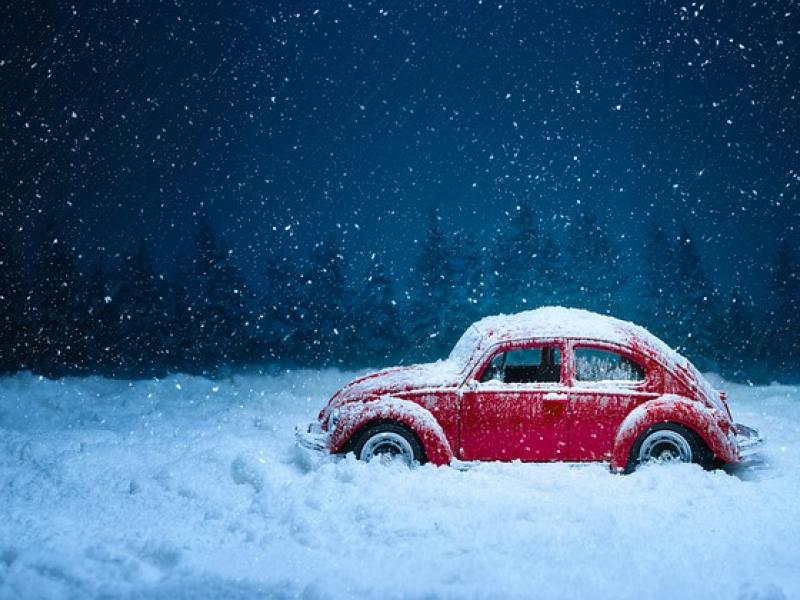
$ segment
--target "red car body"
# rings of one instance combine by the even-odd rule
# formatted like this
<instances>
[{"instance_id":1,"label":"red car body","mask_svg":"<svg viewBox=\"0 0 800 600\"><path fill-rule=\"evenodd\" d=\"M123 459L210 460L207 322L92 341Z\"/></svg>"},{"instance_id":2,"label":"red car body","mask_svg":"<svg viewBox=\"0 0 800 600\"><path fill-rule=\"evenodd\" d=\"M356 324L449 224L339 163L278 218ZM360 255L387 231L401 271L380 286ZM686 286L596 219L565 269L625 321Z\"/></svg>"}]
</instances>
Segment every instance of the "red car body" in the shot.
<instances>
[{"instance_id":1,"label":"red car body","mask_svg":"<svg viewBox=\"0 0 800 600\"><path fill-rule=\"evenodd\" d=\"M736 463L760 441L756 431L734 423L724 395L712 387L690 362L644 329L627 322L581 310L547 307L512 315L488 317L470 326L447 359L434 363L387 369L356 379L335 393L305 434L305 439L334 454L352 451L359 434L375 423L393 423L412 433L420 443L426 460L438 465L459 461L608 461L618 472L631 468L633 449L645 433L664 425L675 425L691 432L708 457L722 463Z\"/></svg>"}]
</instances>

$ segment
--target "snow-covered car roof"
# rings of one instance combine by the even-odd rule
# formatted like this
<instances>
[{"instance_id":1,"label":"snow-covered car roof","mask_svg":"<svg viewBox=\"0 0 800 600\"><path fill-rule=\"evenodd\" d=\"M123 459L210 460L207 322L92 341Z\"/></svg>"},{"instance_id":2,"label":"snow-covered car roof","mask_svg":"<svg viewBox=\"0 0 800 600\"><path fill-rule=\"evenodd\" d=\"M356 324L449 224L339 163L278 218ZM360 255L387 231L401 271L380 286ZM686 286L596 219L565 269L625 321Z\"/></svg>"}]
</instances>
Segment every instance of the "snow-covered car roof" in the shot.
<instances>
[{"instance_id":1,"label":"snow-covered car roof","mask_svg":"<svg viewBox=\"0 0 800 600\"><path fill-rule=\"evenodd\" d=\"M557 306L550 306L508 315L504 314L486 317L476 322L473 326L482 339L490 343L501 341L536 338L574 338L603 341L637 349L654 354L668 364L685 365L687 361L665 343L642 327L630 322L580 309L568 308Z\"/></svg>"},{"instance_id":2,"label":"snow-covered car roof","mask_svg":"<svg viewBox=\"0 0 800 600\"><path fill-rule=\"evenodd\" d=\"M585 310L555 306L549 306L508 315L502 314L483 318L472 325L453 349L448 361L467 368L492 345L505 341L551 338L568 338L612 343L650 356L668 368L680 368L699 388L710 401L723 410L719 396L710 384L688 360L644 328L630 322Z\"/></svg>"}]
</instances>

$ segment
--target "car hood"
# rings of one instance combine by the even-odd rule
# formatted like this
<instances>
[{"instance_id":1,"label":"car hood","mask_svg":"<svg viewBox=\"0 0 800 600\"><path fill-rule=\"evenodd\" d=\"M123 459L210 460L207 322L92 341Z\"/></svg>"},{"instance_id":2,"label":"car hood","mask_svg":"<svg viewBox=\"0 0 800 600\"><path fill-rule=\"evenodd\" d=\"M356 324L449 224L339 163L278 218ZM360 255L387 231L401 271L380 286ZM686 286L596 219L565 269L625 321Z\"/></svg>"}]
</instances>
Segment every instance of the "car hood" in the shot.
<instances>
[{"instance_id":1,"label":"car hood","mask_svg":"<svg viewBox=\"0 0 800 600\"><path fill-rule=\"evenodd\" d=\"M383 395L431 388L454 387L458 385L462 377L459 367L453 362L446 359L438 362L391 368L372 373L355 379L336 392L320 415L321 420L326 420L330 410L347 403Z\"/></svg>"}]
</instances>

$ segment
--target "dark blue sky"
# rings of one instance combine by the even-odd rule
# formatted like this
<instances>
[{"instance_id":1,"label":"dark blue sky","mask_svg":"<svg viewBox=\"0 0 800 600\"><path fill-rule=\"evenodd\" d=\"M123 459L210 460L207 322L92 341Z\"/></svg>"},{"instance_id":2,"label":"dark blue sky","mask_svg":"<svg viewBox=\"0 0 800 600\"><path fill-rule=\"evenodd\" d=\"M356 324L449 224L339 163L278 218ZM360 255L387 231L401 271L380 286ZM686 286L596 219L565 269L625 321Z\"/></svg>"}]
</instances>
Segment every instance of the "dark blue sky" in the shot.
<instances>
[{"instance_id":1,"label":"dark blue sky","mask_svg":"<svg viewBox=\"0 0 800 600\"><path fill-rule=\"evenodd\" d=\"M65 223L88 259L110 259L143 237L165 265L185 249L199 212L208 213L245 266L261 262L269 228L291 224L300 245L309 244L338 224L346 234L348 253L386 250L390 259L405 265L432 206L455 224L491 236L517 203L533 201L546 225L559 236L575 212L589 208L608 219L618 242L636 260L639 236L652 218L689 226L701 243L707 268L722 282L763 286L765 266L779 239L800 240L800 163L798 159L800 8L795 2L405 2L226 2L6 3L0 10L0 174L0 231L19 240L33 240L48 214Z\"/></svg>"}]
</instances>

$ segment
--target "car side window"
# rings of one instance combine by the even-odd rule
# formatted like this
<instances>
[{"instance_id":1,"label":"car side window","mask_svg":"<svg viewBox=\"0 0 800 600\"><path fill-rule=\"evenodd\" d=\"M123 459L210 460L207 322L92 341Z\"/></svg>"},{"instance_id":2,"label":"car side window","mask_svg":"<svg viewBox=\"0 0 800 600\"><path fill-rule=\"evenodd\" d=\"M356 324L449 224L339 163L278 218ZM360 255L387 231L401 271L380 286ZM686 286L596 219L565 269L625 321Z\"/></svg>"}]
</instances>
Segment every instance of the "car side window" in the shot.
<instances>
[{"instance_id":1,"label":"car side window","mask_svg":"<svg viewBox=\"0 0 800 600\"><path fill-rule=\"evenodd\" d=\"M614 381L635 382L644 381L645 377L644 369L638 364L627 357L615 352L591 348L576 348L575 353L576 381L583 382Z\"/></svg>"},{"instance_id":2,"label":"car side window","mask_svg":"<svg viewBox=\"0 0 800 600\"><path fill-rule=\"evenodd\" d=\"M482 383L493 380L508 384L543 383L556 383L560 381L560 373L561 357L559 348L552 346L543 346L539 347L522 348L496 354L487 366L481 378Z\"/></svg>"}]
</instances>

